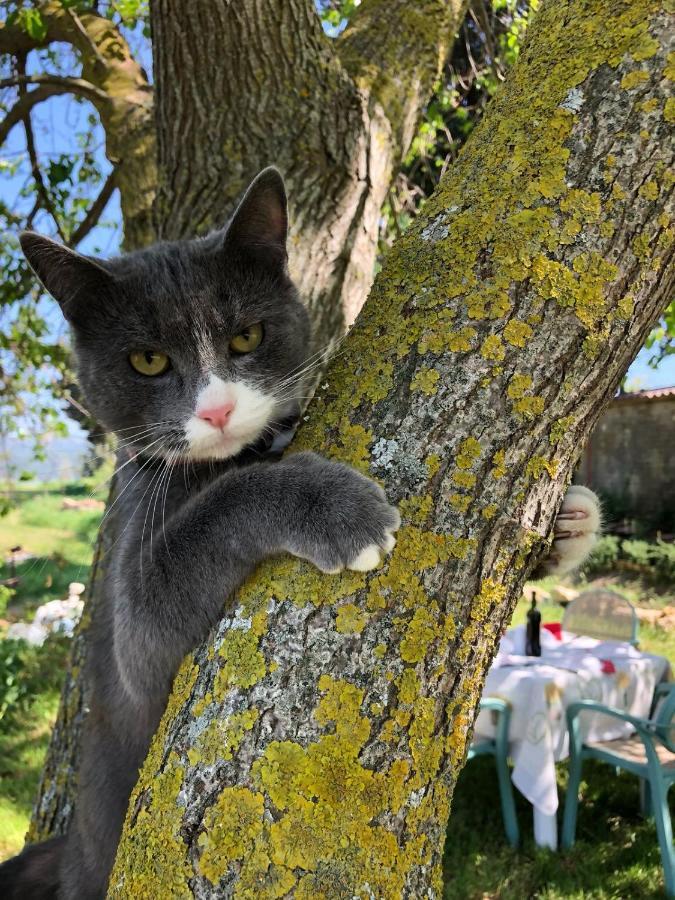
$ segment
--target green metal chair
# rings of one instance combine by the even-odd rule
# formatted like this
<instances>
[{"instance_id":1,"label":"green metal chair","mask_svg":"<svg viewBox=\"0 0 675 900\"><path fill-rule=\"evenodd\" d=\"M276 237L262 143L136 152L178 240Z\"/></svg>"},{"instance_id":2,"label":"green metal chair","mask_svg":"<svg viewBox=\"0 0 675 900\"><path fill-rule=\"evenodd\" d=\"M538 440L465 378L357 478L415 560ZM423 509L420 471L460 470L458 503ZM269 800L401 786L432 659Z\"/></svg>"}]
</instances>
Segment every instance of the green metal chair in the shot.
<instances>
[{"instance_id":1,"label":"green metal chair","mask_svg":"<svg viewBox=\"0 0 675 900\"><path fill-rule=\"evenodd\" d=\"M582 765L585 759L596 759L637 775L645 788L646 801L644 811L654 816L663 863L666 894L675 898L675 857L671 819L668 806L668 789L675 781L675 683L659 685L655 693L655 701L650 719L640 719L620 710L590 701L581 701L571 704L566 711L570 740L569 782L566 797L562 833L562 847L569 848L574 843ZM637 734L625 739L595 743L585 743L581 734L580 715L586 711L600 712L632 724Z\"/></svg>"},{"instance_id":2,"label":"green metal chair","mask_svg":"<svg viewBox=\"0 0 675 900\"><path fill-rule=\"evenodd\" d=\"M562 630L579 635L587 636L600 640L612 640L629 642L634 646L638 646L638 627L639 621L634 607L628 600L618 593L602 588L597 588L583 592L566 606L562 620Z\"/></svg>"},{"instance_id":3,"label":"green metal chair","mask_svg":"<svg viewBox=\"0 0 675 900\"><path fill-rule=\"evenodd\" d=\"M507 760L508 754L508 739L511 711L509 704L504 700L496 698L483 698L480 703L480 710L489 710L495 713L497 718L495 739L480 739L470 745L467 756L467 761L479 756L486 755L494 755L497 772L503 821L507 840L511 846L517 847L519 843L519 829L516 815L513 791Z\"/></svg>"}]
</instances>

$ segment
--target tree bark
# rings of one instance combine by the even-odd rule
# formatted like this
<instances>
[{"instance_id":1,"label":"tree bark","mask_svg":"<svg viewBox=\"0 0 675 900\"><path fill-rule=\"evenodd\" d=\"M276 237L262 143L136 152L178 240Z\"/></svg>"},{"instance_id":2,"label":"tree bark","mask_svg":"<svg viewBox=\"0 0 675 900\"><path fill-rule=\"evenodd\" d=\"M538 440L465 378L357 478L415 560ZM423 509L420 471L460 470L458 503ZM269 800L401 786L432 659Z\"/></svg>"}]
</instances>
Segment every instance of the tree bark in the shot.
<instances>
[{"instance_id":1,"label":"tree bark","mask_svg":"<svg viewBox=\"0 0 675 900\"><path fill-rule=\"evenodd\" d=\"M291 557L269 562L243 587L210 641L185 661L131 802L110 889L111 897L436 897L441 897L441 854L452 791L463 761L485 675L527 573L538 559L582 445L669 297L675 283L673 214L672 65L668 60L675 34L672 4L653 0L547 0L540 9L520 59L451 173L389 256L361 315L330 368L293 449L308 448L342 459L382 480L404 515L397 547L378 573L325 576Z\"/></svg>"},{"instance_id":2,"label":"tree bark","mask_svg":"<svg viewBox=\"0 0 675 900\"><path fill-rule=\"evenodd\" d=\"M410 3L365 0L344 36L336 44L324 34L312 0L222 0L205 5L184 3L180 0L156 0L151 5L157 95L159 190L156 212L157 233L163 238L179 238L220 227L238 197L260 168L273 163L282 170L288 184L291 209L290 264L293 277L312 314L316 339L320 347L333 341L357 315L372 281L377 245L379 215L397 165L408 148L423 107L468 4L463 0L426 0L410 12ZM176 71L190 74L176 79Z\"/></svg>"},{"instance_id":3,"label":"tree bark","mask_svg":"<svg viewBox=\"0 0 675 900\"><path fill-rule=\"evenodd\" d=\"M116 76L103 86L90 45L77 46L86 67L83 74L98 85L120 90L116 118L102 119L107 132L109 157L120 140L133 151L123 157L132 170L120 184L127 250L161 238L188 238L220 224L249 180L269 162L282 166L288 178L293 209L292 262L315 318L318 345L332 342L360 308L371 284L380 210L398 160L409 144L412 122L416 122L466 7L466 0L427 0L414 15L406 13L404 2L392 3L388 29L379 34L381 2L364 0L355 19L354 48L350 28L335 49L324 35L310 0L216 0L208 4L189 4L174 0L157 0L151 4L156 95L156 128L146 131L152 96L120 35L107 20L83 13L81 21L100 38L113 35L122 47ZM82 723L86 714L86 687L83 678L87 644L87 618L78 631L28 835L31 843L67 831L73 807ZM102 528L87 602L92 608L100 600L109 534ZM60 4L49 2L41 5L49 29L43 43L67 38ZM35 48L23 32L0 27L0 51ZM128 111L134 127L127 138L124 104L138 97L139 106ZM371 39L374 63L365 73L361 62ZM406 96L392 104L393 85ZM154 216L148 213L160 178ZM339 54L343 45L347 59L343 67ZM156 168L154 156L156 143L160 162Z\"/></svg>"}]
</instances>

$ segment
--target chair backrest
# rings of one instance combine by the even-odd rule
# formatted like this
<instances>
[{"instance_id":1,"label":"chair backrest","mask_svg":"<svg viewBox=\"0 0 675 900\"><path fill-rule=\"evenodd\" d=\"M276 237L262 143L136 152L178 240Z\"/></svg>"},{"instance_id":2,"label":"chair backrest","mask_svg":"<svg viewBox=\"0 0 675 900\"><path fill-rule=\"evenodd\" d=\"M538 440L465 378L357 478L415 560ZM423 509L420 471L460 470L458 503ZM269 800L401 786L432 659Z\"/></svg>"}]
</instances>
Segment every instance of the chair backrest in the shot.
<instances>
[{"instance_id":1,"label":"chair backrest","mask_svg":"<svg viewBox=\"0 0 675 900\"><path fill-rule=\"evenodd\" d=\"M670 691L665 694L664 698L658 702L655 712L656 732L661 740L671 752L675 753L675 683L670 685Z\"/></svg>"},{"instance_id":2,"label":"chair backrest","mask_svg":"<svg viewBox=\"0 0 675 900\"><path fill-rule=\"evenodd\" d=\"M602 640L626 641L636 645L638 624L637 613L631 603L621 595L606 589L593 589L581 594L567 606L563 615L562 626L564 630L579 635L583 635Z\"/></svg>"}]
</instances>

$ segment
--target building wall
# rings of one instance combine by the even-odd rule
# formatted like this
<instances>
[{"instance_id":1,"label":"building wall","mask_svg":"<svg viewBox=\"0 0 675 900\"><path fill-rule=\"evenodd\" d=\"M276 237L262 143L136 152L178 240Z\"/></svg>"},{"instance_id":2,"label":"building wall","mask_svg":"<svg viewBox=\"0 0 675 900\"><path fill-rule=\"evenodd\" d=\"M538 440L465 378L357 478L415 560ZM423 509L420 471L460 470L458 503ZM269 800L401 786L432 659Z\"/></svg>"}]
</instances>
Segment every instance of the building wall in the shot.
<instances>
[{"instance_id":1,"label":"building wall","mask_svg":"<svg viewBox=\"0 0 675 900\"><path fill-rule=\"evenodd\" d=\"M580 462L575 481L586 484L601 494L625 504L631 515L646 522L675 519L675 391L663 397L624 396L614 400L599 420Z\"/></svg>"}]
</instances>

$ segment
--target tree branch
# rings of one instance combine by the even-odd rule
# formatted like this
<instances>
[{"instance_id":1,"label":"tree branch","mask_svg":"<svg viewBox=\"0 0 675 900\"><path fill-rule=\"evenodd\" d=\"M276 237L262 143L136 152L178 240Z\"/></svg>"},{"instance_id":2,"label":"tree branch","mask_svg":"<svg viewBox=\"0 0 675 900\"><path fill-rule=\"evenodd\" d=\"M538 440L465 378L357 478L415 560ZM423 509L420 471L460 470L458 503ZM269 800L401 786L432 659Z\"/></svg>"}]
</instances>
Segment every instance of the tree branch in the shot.
<instances>
[{"instance_id":1,"label":"tree branch","mask_svg":"<svg viewBox=\"0 0 675 900\"><path fill-rule=\"evenodd\" d=\"M77 78L62 78L55 76L24 76L16 79L7 79L0 83L0 88L16 85L21 88L28 84L37 84L36 88L30 91L20 90L18 102L8 111L5 117L0 123L0 145L4 142L14 126L23 120L33 107L53 96L71 93L81 96L91 101L100 110L101 105L109 103L110 99L106 93L85 80Z\"/></svg>"},{"instance_id":2,"label":"tree branch","mask_svg":"<svg viewBox=\"0 0 675 900\"><path fill-rule=\"evenodd\" d=\"M464 17L469 0L419 0L415 5L405 0L364 0L353 16L349 26L338 41L338 53L344 65L360 87L365 89L381 104L397 138L401 155L406 152L414 135L420 112L428 98L451 46L453 38Z\"/></svg>"},{"instance_id":3,"label":"tree branch","mask_svg":"<svg viewBox=\"0 0 675 900\"><path fill-rule=\"evenodd\" d=\"M81 223L75 228L67 242L69 246L75 248L95 226L104 210L114 191L116 186L116 171L113 169L106 180L99 194L90 207Z\"/></svg>"},{"instance_id":4,"label":"tree branch","mask_svg":"<svg viewBox=\"0 0 675 900\"><path fill-rule=\"evenodd\" d=\"M22 83L29 85L44 85L62 88L62 93L69 92L90 100L93 104L110 103L110 97L106 92L90 82L82 78L61 76L50 74L19 76L5 79L0 82L0 89L16 86Z\"/></svg>"}]
</instances>

